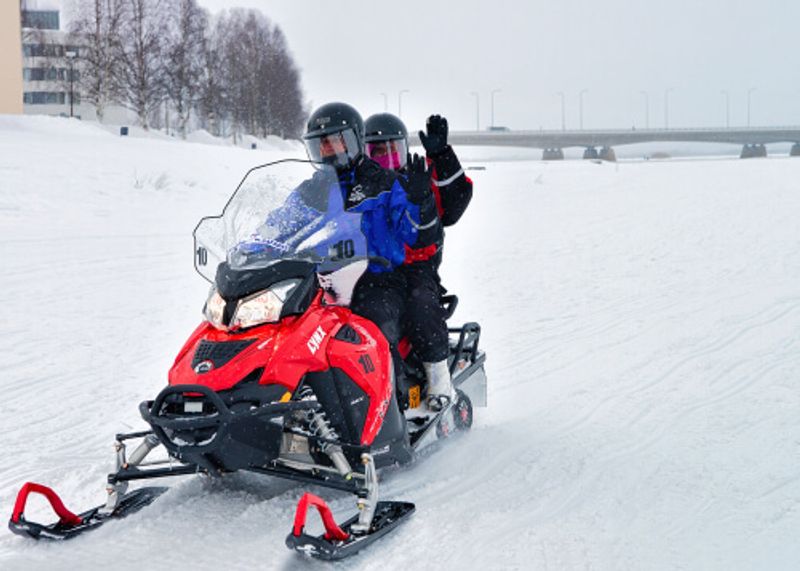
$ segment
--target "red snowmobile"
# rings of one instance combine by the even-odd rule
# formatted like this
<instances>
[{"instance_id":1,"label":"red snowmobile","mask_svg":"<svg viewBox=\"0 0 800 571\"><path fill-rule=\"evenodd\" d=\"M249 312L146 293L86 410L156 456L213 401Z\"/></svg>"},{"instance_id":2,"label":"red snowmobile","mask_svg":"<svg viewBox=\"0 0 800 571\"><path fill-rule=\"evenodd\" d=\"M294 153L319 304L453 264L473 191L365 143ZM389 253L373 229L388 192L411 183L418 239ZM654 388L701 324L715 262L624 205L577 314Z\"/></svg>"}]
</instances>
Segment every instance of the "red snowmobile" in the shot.
<instances>
[{"instance_id":1,"label":"red snowmobile","mask_svg":"<svg viewBox=\"0 0 800 571\"><path fill-rule=\"evenodd\" d=\"M79 514L71 513L50 488L29 482L20 491L9 525L14 533L37 539L66 539L132 513L155 501L167 488L150 486L128 491L130 481L200 473L215 476L240 469L354 493L359 514L339 525L322 499L307 493L301 498L286 546L322 559L339 559L352 554L393 529L416 509L411 502L379 501L377 469L410 461L421 446L472 425L472 406L486 406L485 354L479 349L480 327L473 322L451 330L450 369L458 395L450 407L436 414L424 409L425 375L412 347L401 343L403 362L394 364L388 344L375 324L352 313L345 305L356 279L370 263L381 263L368 257L359 214L345 212L335 170L305 161L287 160L260 166L249 171L229 200L221 216L204 218L195 229L195 268L214 285L204 308L205 318L179 352L168 376L168 385L154 399L140 403L140 412L150 429L116 436L116 471L108 475L107 503ZM30 492L46 496L60 520L42 525L25 519L25 505ZM307 508L318 508L326 530L321 536L304 533ZM458 303L455 296L442 297L450 316ZM152 451L164 447L166 459L145 461ZM131 441L140 441L130 454L127 450Z\"/></svg>"}]
</instances>

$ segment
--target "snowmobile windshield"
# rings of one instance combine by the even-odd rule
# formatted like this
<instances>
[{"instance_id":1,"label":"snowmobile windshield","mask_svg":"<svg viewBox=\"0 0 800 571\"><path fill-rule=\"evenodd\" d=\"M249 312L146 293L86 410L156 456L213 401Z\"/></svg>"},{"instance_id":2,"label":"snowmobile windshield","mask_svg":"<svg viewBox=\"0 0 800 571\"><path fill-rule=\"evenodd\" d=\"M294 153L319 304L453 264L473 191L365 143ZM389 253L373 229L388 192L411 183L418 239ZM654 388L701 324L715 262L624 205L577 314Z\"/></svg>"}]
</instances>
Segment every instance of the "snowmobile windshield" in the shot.
<instances>
[{"instance_id":1,"label":"snowmobile windshield","mask_svg":"<svg viewBox=\"0 0 800 571\"><path fill-rule=\"evenodd\" d=\"M304 260L316 263L320 272L332 272L367 257L367 243L361 227L361 214L345 212L342 192L335 169L328 165L300 160L289 159L255 167L248 172L225 206L221 215L203 218L195 230L195 267L204 278L213 283L219 265L226 261L232 269L257 269L269 266L280 260Z\"/></svg>"}]
</instances>

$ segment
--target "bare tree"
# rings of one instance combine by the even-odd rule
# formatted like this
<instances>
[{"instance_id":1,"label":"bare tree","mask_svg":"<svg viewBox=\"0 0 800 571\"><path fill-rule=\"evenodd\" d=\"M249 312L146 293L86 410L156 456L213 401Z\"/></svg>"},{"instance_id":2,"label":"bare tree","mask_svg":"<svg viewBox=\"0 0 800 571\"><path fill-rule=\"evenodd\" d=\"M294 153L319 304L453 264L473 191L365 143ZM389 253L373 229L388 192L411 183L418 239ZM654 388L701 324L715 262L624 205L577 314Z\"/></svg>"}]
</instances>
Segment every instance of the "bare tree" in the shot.
<instances>
[{"instance_id":1,"label":"bare tree","mask_svg":"<svg viewBox=\"0 0 800 571\"><path fill-rule=\"evenodd\" d=\"M124 106L135 112L142 127L149 129L149 117L162 103L165 97L165 42L170 20L175 14L174 1L166 0L126 0L119 38L115 45L114 53L118 63L117 74L120 102Z\"/></svg>"},{"instance_id":2,"label":"bare tree","mask_svg":"<svg viewBox=\"0 0 800 571\"><path fill-rule=\"evenodd\" d=\"M77 0L73 6L74 11L69 28L70 43L77 46L79 51L79 62L76 77L83 99L94 105L98 120L102 122L106 107L115 100L118 90L115 53L120 33L123 11L123 0Z\"/></svg>"},{"instance_id":3,"label":"bare tree","mask_svg":"<svg viewBox=\"0 0 800 571\"><path fill-rule=\"evenodd\" d=\"M222 41L224 78L226 95L226 107L231 119L234 138L243 133L254 133L256 128L256 107L259 101L258 84L258 76L261 67L260 63L269 23L264 16L254 11L233 8L227 15L224 22L220 22L223 35Z\"/></svg>"},{"instance_id":4,"label":"bare tree","mask_svg":"<svg viewBox=\"0 0 800 571\"><path fill-rule=\"evenodd\" d=\"M302 132L304 123L308 113L303 103L303 95L300 83L300 74L288 49L285 36L277 25L273 31L269 49L269 67L264 71L264 75L267 79L264 86L265 100L269 102L269 115L266 122L265 134L277 134L283 137L299 137Z\"/></svg>"},{"instance_id":5,"label":"bare tree","mask_svg":"<svg viewBox=\"0 0 800 571\"><path fill-rule=\"evenodd\" d=\"M231 119L234 135L248 133L264 136L271 134L298 135L306 114L302 102L299 74L288 51L284 34L257 10L234 9L220 17L214 29L223 62L221 67L225 96L225 110Z\"/></svg>"},{"instance_id":6,"label":"bare tree","mask_svg":"<svg viewBox=\"0 0 800 571\"><path fill-rule=\"evenodd\" d=\"M215 18L213 26L209 26L202 39L201 58L201 73L199 79L199 99L197 103L197 111L201 125L214 135L223 136L227 135L225 127L230 115L228 101L228 94L225 88L226 84L225 69L224 46L227 33L227 20L224 16Z\"/></svg>"},{"instance_id":7,"label":"bare tree","mask_svg":"<svg viewBox=\"0 0 800 571\"><path fill-rule=\"evenodd\" d=\"M169 36L166 52L169 64L165 66L165 85L166 93L177 115L179 133L184 139L191 111L198 103L199 91L198 87L203 73L203 51L208 23L207 11L197 6L196 0L178 0L178 15L173 21L174 26Z\"/></svg>"}]
</instances>

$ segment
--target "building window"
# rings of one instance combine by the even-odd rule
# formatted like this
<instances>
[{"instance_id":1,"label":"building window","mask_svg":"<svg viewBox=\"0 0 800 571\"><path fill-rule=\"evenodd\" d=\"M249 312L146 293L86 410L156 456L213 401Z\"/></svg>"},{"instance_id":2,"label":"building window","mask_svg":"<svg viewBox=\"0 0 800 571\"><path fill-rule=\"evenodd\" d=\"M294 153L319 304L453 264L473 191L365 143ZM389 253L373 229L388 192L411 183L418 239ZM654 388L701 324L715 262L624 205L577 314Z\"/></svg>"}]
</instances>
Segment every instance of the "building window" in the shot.
<instances>
[{"instance_id":1,"label":"building window","mask_svg":"<svg viewBox=\"0 0 800 571\"><path fill-rule=\"evenodd\" d=\"M23 79L26 81L70 81L70 74L68 68L40 67L35 68L23 68ZM80 80L80 70L73 70L72 76L72 80L76 82Z\"/></svg>"},{"instance_id":2,"label":"building window","mask_svg":"<svg viewBox=\"0 0 800 571\"><path fill-rule=\"evenodd\" d=\"M59 11L39 10L22 10L22 27L45 30L60 30Z\"/></svg>"},{"instance_id":3,"label":"building window","mask_svg":"<svg viewBox=\"0 0 800 571\"><path fill-rule=\"evenodd\" d=\"M23 44L23 53L25 57L64 57L65 48L63 45L51 44Z\"/></svg>"},{"instance_id":4,"label":"building window","mask_svg":"<svg viewBox=\"0 0 800 571\"><path fill-rule=\"evenodd\" d=\"M24 104L37 105L49 104L62 105L68 100L64 92L25 92L23 95L23 100Z\"/></svg>"},{"instance_id":5,"label":"building window","mask_svg":"<svg viewBox=\"0 0 800 571\"><path fill-rule=\"evenodd\" d=\"M23 68L23 79L26 81L40 81L44 80L45 76L46 68Z\"/></svg>"}]
</instances>

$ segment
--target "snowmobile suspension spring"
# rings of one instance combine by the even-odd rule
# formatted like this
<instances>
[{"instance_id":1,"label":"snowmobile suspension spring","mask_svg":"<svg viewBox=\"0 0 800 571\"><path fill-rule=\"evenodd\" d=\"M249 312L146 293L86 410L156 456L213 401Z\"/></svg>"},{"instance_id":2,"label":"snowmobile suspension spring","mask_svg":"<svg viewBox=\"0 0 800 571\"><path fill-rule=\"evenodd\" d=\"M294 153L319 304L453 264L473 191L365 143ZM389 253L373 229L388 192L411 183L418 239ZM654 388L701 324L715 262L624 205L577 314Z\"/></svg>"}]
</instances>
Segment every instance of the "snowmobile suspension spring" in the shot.
<instances>
[{"instance_id":1,"label":"snowmobile suspension spring","mask_svg":"<svg viewBox=\"0 0 800 571\"><path fill-rule=\"evenodd\" d=\"M323 411L309 411L307 417L312 435L322 438L321 448L323 452L328 453L330 448L333 446L330 442L326 442L323 440L338 440L340 435L331 427L326 415Z\"/></svg>"},{"instance_id":2,"label":"snowmobile suspension spring","mask_svg":"<svg viewBox=\"0 0 800 571\"><path fill-rule=\"evenodd\" d=\"M351 476L352 470L342 451L340 446L324 441L327 440L339 440L339 436L335 429L332 428L325 412L321 410L317 411L308 411L306 417L312 436L320 437L323 441L320 446L322 452L329 456L339 472L346 477ZM310 397L315 393L308 387L302 387L298 395L302 398Z\"/></svg>"},{"instance_id":3,"label":"snowmobile suspension spring","mask_svg":"<svg viewBox=\"0 0 800 571\"><path fill-rule=\"evenodd\" d=\"M331 427L325 412L321 410L315 411L310 410L306 414L306 419L308 422L312 435L328 440L338 440L340 435ZM299 394L300 398L307 398L315 395L309 387L305 386L300 389ZM322 442L322 451L327 453L327 449L330 444L326 442Z\"/></svg>"}]
</instances>

